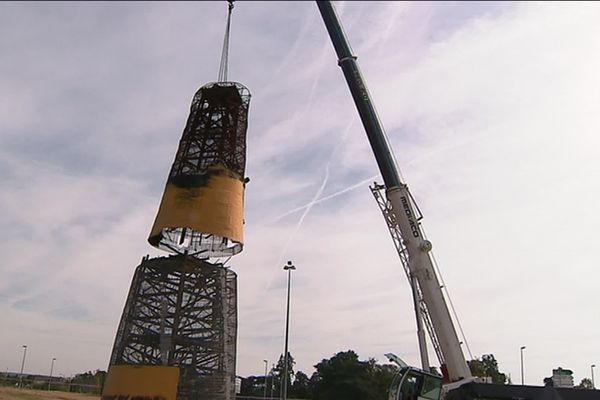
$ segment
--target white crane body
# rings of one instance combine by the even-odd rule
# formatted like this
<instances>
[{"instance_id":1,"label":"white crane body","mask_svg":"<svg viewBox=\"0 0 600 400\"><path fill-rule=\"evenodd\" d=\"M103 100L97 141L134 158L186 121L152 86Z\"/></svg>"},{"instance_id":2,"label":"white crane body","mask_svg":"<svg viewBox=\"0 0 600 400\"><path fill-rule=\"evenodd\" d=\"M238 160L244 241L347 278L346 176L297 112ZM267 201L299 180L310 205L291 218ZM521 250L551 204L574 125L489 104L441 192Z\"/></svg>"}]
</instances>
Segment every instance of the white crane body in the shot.
<instances>
[{"instance_id":1,"label":"white crane body","mask_svg":"<svg viewBox=\"0 0 600 400\"><path fill-rule=\"evenodd\" d=\"M416 278L428 311L434 329L436 333L447 370L449 380L453 382L472 377L464 356L451 316L442 293L441 286L433 265L430 254L432 246L430 241L424 238L407 186L403 185L399 187L387 188L386 196L391 205L403 239L403 243L409 254L409 267L411 275Z\"/></svg>"}]
</instances>

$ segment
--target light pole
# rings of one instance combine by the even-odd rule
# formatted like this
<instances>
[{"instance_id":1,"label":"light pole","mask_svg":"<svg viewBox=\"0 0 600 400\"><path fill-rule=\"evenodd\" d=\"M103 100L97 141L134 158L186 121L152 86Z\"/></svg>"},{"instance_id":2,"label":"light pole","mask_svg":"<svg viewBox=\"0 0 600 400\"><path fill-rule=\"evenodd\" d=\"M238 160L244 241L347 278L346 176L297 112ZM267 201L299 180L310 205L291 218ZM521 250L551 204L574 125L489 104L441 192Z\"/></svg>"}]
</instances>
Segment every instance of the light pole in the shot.
<instances>
[{"instance_id":1,"label":"light pole","mask_svg":"<svg viewBox=\"0 0 600 400\"><path fill-rule=\"evenodd\" d=\"M56 360L56 358L52 358L51 365L50 374L48 384L48 391L50 391L51 379L52 379L53 367L54 363Z\"/></svg>"},{"instance_id":2,"label":"light pole","mask_svg":"<svg viewBox=\"0 0 600 400\"><path fill-rule=\"evenodd\" d=\"M289 260L286 265L282 268L288 272L287 297L286 323L285 339L284 362L283 390L283 400L287 400L287 391L288 369L288 350L289 328L289 321L290 299L291 275L291 271L297 269Z\"/></svg>"},{"instance_id":3,"label":"light pole","mask_svg":"<svg viewBox=\"0 0 600 400\"><path fill-rule=\"evenodd\" d=\"M596 366L597 365L593 364L591 366L591 376L592 384L592 388L595 389L594 373L594 369Z\"/></svg>"},{"instance_id":4,"label":"light pole","mask_svg":"<svg viewBox=\"0 0 600 400\"><path fill-rule=\"evenodd\" d=\"M263 360L263 361L265 364L264 385L264 389L263 398L266 399L267 395L267 370L268 360Z\"/></svg>"},{"instance_id":5,"label":"light pole","mask_svg":"<svg viewBox=\"0 0 600 400\"><path fill-rule=\"evenodd\" d=\"M524 372L523 355L523 350L526 349L526 346L521 346L520 349L521 368L521 380L523 386L524 384Z\"/></svg>"},{"instance_id":6,"label":"light pole","mask_svg":"<svg viewBox=\"0 0 600 400\"><path fill-rule=\"evenodd\" d=\"M27 345L23 345L22 348L24 349L23 354L22 362L19 379L19 388L23 387L22 386L22 379L24 367L26 356L27 349Z\"/></svg>"}]
</instances>

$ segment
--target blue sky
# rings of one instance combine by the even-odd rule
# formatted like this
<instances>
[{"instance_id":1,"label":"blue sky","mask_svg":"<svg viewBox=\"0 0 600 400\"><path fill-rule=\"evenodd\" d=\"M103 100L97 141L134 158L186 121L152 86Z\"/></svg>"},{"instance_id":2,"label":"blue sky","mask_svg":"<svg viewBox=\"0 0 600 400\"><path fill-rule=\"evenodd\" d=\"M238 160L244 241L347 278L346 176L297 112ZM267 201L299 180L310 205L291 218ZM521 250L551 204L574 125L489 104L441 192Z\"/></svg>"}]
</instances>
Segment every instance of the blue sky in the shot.
<instances>
[{"instance_id":1,"label":"blue sky","mask_svg":"<svg viewBox=\"0 0 600 400\"><path fill-rule=\"evenodd\" d=\"M599 5L592 3L459 3L349 2L336 4L406 180L425 215L424 223L474 356L493 353L515 382L520 382L519 347L525 344L525 382L537 385L558 366L575 370L576 381L589 376L589 366L600 361L596 250L600 220L599 105L600 101ZM0 6L0 244L4 262L0 263L0 369L19 371L22 343L29 346L26 371L47 374L52 356L58 358L54 370L67 375L98 368L105 370L131 277L142 256L163 254L146 243L194 91L217 76L226 9L226 2L37 3L3 2ZM246 247L230 264L238 274L239 299L238 375L259 374L265 358L274 362L283 349L286 277L281 267L289 258L295 263L290 344L298 368L310 374L314 364L340 350L355 349L361 357L383 359L390 350L413 364L419 364L410 292L382 217L367 187L379 174L316 6L308 2L237 2L233 12L229 77L251 89L247 173L251 180L246 192Z\"/></svg>"}]
</instances>

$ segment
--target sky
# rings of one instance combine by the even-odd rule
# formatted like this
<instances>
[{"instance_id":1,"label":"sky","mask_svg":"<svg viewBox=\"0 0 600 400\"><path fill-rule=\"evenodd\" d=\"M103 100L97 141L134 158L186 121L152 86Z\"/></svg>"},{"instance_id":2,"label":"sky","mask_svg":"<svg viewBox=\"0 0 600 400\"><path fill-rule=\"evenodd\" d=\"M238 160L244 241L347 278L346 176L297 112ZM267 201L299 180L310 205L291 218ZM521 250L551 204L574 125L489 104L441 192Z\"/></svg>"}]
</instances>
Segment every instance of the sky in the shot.
<instances>
[{"instance_id":1,"label":"sky","mask_svg":"<svg viewBox=\"0 0 600 400\"><path fill-rule=\"evenodd\" d=\"M524 2L335 2L403 175L424 216L422 221L465 336L466 357L494 353L501 371L520 384L520 346L524 346L524 383L538 385L558 367L573 369L576 383L590 375L590 365L600 363L600 306L597 250L600 243L600 111L600 5L596 3ZM133 271L143 256L167 255L146 243L194 93L201 86L217 79L227 6L223 2L0 2L0 371L20 371L24 345L28 345L24 372L48 374L53 356L55 376L106 368ZM289 347L298 369L310 375L316 362L351 348L363 359L372 358L385 363L384 353L393 352L412 365L420 365L410 289L385 224L368 186L381 178L316 5L311 2L237 2L233 14L228 78L243 83L252 93L249 117L244 251L228 263L238 275L239 313L237 375L263 374L265 361L275 363L284 346L286 283L285 261L293 261Z\"/></svg>"}]
</instances>

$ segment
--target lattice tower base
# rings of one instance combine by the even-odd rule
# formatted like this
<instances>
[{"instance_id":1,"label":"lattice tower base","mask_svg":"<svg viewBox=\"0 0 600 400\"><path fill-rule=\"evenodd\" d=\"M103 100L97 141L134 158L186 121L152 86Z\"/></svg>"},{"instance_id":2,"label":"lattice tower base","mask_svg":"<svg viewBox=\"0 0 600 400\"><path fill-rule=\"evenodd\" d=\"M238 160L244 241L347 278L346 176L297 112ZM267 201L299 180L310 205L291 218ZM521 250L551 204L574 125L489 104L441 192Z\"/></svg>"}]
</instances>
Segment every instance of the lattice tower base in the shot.
<instances>
[{"instance_id":1,"label":"lattice tower base","mask_svg":"<svg viewBox=\"0 0 600 400\"><path fill-rule=\"evenodd\" d=\"M188 256L178 255L151 259L145 258L136 269L117 333L110 361L110 365L166 365L179 367L180 375L177 399L182 400L233 400L235 396L235 379L237 312L236 274L220 264L213 264Z\"/></svg>"}]
</instances>

